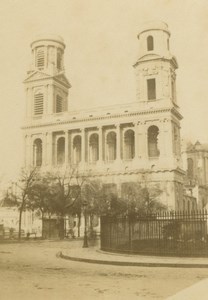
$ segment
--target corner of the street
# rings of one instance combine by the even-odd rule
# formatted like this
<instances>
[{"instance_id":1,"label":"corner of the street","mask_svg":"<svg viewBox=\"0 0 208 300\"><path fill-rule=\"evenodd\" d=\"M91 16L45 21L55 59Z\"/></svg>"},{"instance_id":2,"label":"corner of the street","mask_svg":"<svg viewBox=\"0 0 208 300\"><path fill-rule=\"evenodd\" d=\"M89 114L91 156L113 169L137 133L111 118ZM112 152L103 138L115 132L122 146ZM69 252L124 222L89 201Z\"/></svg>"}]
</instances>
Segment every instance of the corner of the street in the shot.
<instances>
[{"instance_id":1,"label":"corner of the street","mask_svg":"<svg viewBox=\"0 0 208 300\"><path fill-rule=\"evenodd\" d=\"M136 254L119 253L102 251L100 248L99 241L94 245L90 245L86 248L81 247L83 242L81 240L73 242L73 247L62 249L57 253L57 256L63 259L74 261L96 264L115 265L124 266L157 267L190 268L208 268L208 258L206 257L203 258L199 257L181 257L155 256L151 256Z\"/></svg>"}]
</instances>

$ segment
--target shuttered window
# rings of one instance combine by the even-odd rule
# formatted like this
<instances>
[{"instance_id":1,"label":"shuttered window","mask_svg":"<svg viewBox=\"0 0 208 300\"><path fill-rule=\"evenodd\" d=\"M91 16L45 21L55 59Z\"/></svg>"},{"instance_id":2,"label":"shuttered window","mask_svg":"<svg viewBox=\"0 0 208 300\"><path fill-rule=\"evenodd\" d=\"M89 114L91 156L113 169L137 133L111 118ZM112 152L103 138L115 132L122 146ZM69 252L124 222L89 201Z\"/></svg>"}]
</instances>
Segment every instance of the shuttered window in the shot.
<instances>
[{"instance_id":1,"label":"shuttered window","mask_svg":"<svg viewBox=\"0 0 208 300\"><path fill-rule=\"evenodd\" d=\"M42 93L37 93L39 94L35 94L34 99L34 115L42 115L43 113L43 101L44 97Z\"/></svg>"},{"instance_id":2,"label":"shuttered window","mask_svg":"<svg viewBox=\"0 0 208 300\"><path fill-rule=\"evenodd\" d=\"M57 95L56 98L56 113L63 112L65 110L63 98L59 95Z\"/></svg>"},{"instance_id":3,"label":"shuttered window","mask_svg":"<svg viewBox=\"0 0 208 300\"><path fill-rule=\"evenodd\" d=\"M44 51L43 49L39 49L37 52L36 59L36 66L39 68L44 67Z\"/></svg>"}]
</instances>

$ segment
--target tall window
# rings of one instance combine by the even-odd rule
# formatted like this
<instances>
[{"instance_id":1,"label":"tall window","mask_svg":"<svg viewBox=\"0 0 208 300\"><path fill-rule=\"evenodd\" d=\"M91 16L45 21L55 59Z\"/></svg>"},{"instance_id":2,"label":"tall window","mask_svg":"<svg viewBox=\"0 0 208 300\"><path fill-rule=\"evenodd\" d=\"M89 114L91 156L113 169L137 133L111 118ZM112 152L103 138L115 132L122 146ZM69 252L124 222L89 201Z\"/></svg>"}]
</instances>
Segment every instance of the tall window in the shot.
<instances>
[{"instance_id":1,"label":"tall window","mask_svg":"<svg viewBox=\"0 0 208 300\"><path fill-rule=\"evenodd\" d=\"M38 167L42 165L42 141L39 137L37 140L36 138L33 144L33 165Z\"/></svg>"},{"instance_id":2,"label":"tall window","mask_svg":"<svg viewBox=\"0 0 208 300\"><path fill-rule=\"evenodd\" d=\"M147 39L147 50L150 51L154 50L154 40L152 36L148 36Z\"/></svg>"},{"instance_id":3,"label":"tall window","mask_svg":"<svg viewBox=\"0 0 208 300\"><path fill-rule=\"evenodd\" d=\"M64 137L60 137L57 142L57 164L60 165L64 164L65 160L65 139Z\"/></svg>"},{"instance_id":4,"label":"tall window","mask_svg":"<svg viewBox=\"0 0 208 300\"><path fill-rule=\"evenodd\" d=\"M95 133L90 136L89 144L90 150L90 161L92 162L96 162L99 158L99 139L98 134Z\"/></svg>"},{"instance_id":5,"label":"tall window","mask_svg":"<svg viewBox=\"0 0 208 300\"><path fill-rule=\"evenodd\" d=\"M45 67L44 66L44 48L40 48L37 50L36 57L36 67L41 68Z\"/></svg>"},{"instance_id":6,"label":"tall window","mask_svg":"<svg viewBox=\"0 0 208 300\"><path fill-rule=\"evenodd\" d=\"M124 158L127 159L133 159L135 154L135 142L134 131L130 129L126 131L124 135Z\"/></svg>"},{"instance_id":7,"label":"tall window","mask_svg":"<svg viewBox=\"0 0 208 300\"><path fill-rule=\"evenodd\" d=\"M56 98L56 105L55 109L56 113L59 113L65 111L64 99L59 95L57 95Z\"/></svg>"},{"instance_id":8,"label":"tall window","mask_svg":"<svg viewBox=\"0 0 208 300\"><path fill-rule=\"evenodd\" d=\"M108 161L112 161L116 159L116 133L114 132L109 132L107 135L107 141L106 139L107 145L107 151L106 155L107 154L106 158Z\"/></svg>"},{"instance_id":9,"label":"tall window","mask_svg":"<svg viewBox=\"0 0 208 300\"><path fill-rule=\"evenodd\" d=\"M38 93L34 95L34 115L42 115L43 113L43 103L44 97L43 93Z\"/></svg>"},{"instance_id":10,"label":"tall window","mask_svg":"<svg viewBox=\"0 0 208 300\"><path fill-rule=\"evenodd\" d=\"M80 162L81 160L81 136L78 135L74 137L73 142L73 147L74 159L74 163L76 163L76 164Z\"/></svg>"},{"instance_id":11,"label":"tall window","mask_svg":"<svg viewBox=\"0 0 208 300\"><path fill-rule=\"evenodd\" d=\"M160 151L159 153L158 146L158 139L159 131L158 127L153 125L148 128L148 156L153 158L154 157L159 157Z\"/></svg>"},{"instance_id":12,"label":"tall window","mask_svg":"<svg viewBox=\"0 0 208 300\"><path fill-rule=\"evenodd\" d=\"M147 79L147 92L148 100L155 100L156 98L156 82L155 78L151 78L153 79Z\"/></svg>"}]
</instances>

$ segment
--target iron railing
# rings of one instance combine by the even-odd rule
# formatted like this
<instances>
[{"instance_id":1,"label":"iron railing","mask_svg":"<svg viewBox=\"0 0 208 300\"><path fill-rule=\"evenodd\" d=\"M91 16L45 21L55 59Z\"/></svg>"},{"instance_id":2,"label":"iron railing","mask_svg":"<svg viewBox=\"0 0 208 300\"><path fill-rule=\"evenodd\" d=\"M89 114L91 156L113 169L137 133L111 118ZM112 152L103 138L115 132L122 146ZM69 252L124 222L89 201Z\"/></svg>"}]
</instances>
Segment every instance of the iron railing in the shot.
<instances>
[{"instance_id":1,"label":"iron railing","mask_svg":"<svg viewBox=\"0 0 208 300\"><path fill-rule=\"evenodd\" d=\"M135 253L157 255L190 256L208 256L208 212L203 210L204 211L174 212L166 212L142 215L120 216L101 216L101 249L105 251Z\"/></svg>"}]
</instances>

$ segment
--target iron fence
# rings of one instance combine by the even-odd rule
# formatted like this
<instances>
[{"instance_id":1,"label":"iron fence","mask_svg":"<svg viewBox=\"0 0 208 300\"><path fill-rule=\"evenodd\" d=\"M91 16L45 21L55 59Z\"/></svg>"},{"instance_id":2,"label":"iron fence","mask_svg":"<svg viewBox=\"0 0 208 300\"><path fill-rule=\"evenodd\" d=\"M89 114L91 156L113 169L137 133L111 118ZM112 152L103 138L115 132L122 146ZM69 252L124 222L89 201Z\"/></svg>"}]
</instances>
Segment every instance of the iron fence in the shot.
<instances>
[{"instance_id":1,"label":"iron fence","mask_svg":"<svg viewBox=\"0 0 208 300\"><path fill-rule=\"evenodd\" d=\"M106 251L147 254L156 255L190 256L208 256L208 212L203 210L204 211L179 212L165 212L153 214L124 216L101 216L101 249Z\"/></svg>"}]
</instances>

